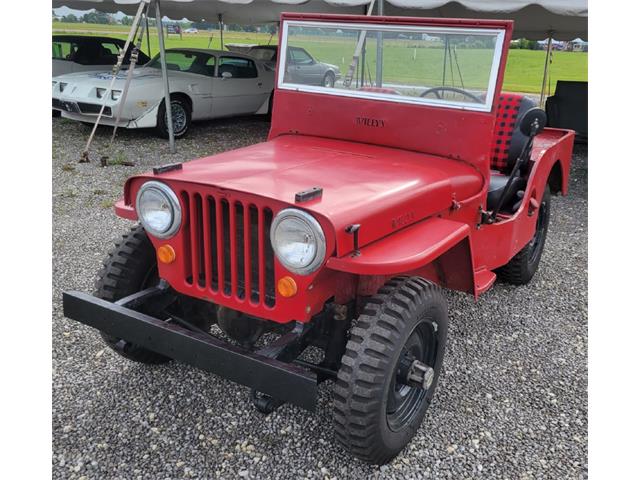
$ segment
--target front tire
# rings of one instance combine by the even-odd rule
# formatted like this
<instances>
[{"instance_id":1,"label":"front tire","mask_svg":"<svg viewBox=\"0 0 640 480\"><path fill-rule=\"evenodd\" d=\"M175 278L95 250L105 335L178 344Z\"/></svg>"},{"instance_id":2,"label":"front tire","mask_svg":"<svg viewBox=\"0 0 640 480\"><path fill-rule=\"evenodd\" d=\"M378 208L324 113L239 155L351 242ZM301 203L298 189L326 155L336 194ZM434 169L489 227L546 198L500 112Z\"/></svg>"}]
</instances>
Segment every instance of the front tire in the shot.
<instances>
[{"instance_id":1,"label":"front tire","mask_svg":"<svg viewBox=\"0 0 640 480\"><path fill-rule=\"evenodd\" d=\"M138 225L132 228L115 245L103 263L103 267L99 272L95 287L94 296L113 302L151 286L158 281L155 251L142 226ZM169 362L170 358L164 356L126 341L101 332L100 334L107 346L122 356L132 361L148 364L159 364Z\"/></svg>"},{"instance_id":2,"label":"front tire","mask_svg":"<svg viewBox=\"0 0 640 480\"><path fill-rule=\"evenodd\" d=\"M504 266L495 271L501 281L515 285L523 285L529 283L537 271L539 266L547 236L550 218L551 198L551 194L549 186L547 185L542 199L540 203L536 225L536 230L531 241Z\"/></svg>"},{"instance_id":3,"label":"front tire","mask_svg":"<svg viewBox=\"0 0 640 480\"><path fill-rule=\"evenodd\" d=\"M188 132L191 122L192 113L190 103L182 96L171 95L171 99L172 121L173 122L174 138L178 139L184 137ZM161 138L169 138L166 115L165 102L163 101L158 108L156 132Z\"/></svg>"},{"instance_id":4,"label":"front tire","mask_svg":"<svg viewBox=\"0 0 640 480\"><path fill-rule=\"evenodd\" d=\"M352 330L334 388L334 426L338 442L354 456L368 463L383 464L393 459L411 440L421 424L427 408L433 397L443 362L448 326L447 306L441 291L436 285L419 277L399 277L391 280L374 296L370 298ZM428 388L424 389L403 383L400 376L401 366L407 357L419 360L433 369L433 376Z\"/></svg>"}]
</instances>

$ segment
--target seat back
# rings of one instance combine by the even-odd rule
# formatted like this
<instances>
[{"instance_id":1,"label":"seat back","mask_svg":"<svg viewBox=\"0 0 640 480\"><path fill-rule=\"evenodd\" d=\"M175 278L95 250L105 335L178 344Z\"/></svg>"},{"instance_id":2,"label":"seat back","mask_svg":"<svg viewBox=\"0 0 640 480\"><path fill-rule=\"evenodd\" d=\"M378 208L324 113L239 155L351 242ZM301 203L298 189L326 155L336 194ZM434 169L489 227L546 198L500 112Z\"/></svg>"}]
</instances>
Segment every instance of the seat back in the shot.
<instances>
[{"instance_id":1,"label":"seat back","mask_svg":"<svg viewBox=\"0 0 640 480\"><path fill-rule=\"evenodd\" d=\"M493 134L490 165L493 170L497 170L504 173L510 172L527 139L527 138L520 130L519 124L522 118L527 111L536 106L533 101L521 95L510 93L502 93L499 100L495 126Z\"/></svg>"}]
</instances>

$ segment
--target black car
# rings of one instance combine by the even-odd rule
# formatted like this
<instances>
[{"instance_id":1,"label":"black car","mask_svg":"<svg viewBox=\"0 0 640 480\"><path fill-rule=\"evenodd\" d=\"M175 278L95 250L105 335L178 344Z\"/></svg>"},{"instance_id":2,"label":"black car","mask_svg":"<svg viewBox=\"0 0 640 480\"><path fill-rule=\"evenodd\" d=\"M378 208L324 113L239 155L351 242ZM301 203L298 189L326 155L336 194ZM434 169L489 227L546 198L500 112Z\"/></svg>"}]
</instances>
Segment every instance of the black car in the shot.
<instances>
[{"instance_id":1,"label":"black car","mask_svg":"<svg viewBox=\"0 0 640 480\"><path fill-rule=\"evenodd\" d=\"M117 58L121 48L124 48L125 41L117 38L77 35L52 35L52 76L56 76L68 73L98 70L108 70L117 62ZM146 64L151 59L141 51L138 57L137 65ZM124 60L123 66L129 66L132 46L130 46Z\"/></svg>"}]
</instances>

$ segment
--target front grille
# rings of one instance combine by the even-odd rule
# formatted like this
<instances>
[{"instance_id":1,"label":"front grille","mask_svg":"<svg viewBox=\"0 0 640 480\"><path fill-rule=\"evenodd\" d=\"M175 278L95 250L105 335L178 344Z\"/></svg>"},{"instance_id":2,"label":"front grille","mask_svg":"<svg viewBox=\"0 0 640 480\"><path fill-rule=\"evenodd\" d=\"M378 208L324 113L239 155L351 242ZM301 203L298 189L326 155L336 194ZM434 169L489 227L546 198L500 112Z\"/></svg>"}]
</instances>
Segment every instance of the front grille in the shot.
<instances>
[{"instance_id":1,"label":"front grille","mask_svg":"<svg viewBox=\"0 0 640 480\"><path fill-rule=\"evenodd\" d=\"M81 113L86 114L99 114L102 105L80 102L77 103ZM112 112L111 107L105 106L103 113L103 115L108 117L112 116Z\"/></svg>"},{"instance_id":2,"label":"front grille","mask_svg":"<svg viewBox=\"0 0 640 480\"><path fill-rule=\"evenodd\" d=\"M268 207L259 207L252 203L226 197L182 191L181 194L185 210L186 225L185 236L190 254L185 266L185 281L192 286L207 290L214 296L221 294L244 301L248 291L250 303L271 307L275 306L275 286L274 257L269 236L273 213Z\"/></svg>"},{"instance_id":3,"label":"front grille","mask_svg":"<svg viewBox=\"0 0 640 480\"><path fill-rule=\"evenodd\" d=\"M55 98L52 98L52 107L58 109L63 109L62 104L59 99Z\"/></svg>"}]
</instances>

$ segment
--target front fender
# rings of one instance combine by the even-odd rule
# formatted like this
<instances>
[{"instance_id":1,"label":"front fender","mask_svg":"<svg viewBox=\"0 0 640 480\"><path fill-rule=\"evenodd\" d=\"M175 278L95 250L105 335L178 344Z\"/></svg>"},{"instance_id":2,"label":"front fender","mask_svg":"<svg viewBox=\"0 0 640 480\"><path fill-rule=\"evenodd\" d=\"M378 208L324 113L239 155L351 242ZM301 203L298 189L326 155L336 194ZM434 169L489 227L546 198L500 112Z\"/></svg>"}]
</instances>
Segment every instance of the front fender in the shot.
<instances>
[{"instance_id":1,"label":"front fender","mask_svg":"<svg viewBox=\"0 0 640 480\"><path fill-rule=\"evenodd\" d=\"M467 224L437 217L431 217L372 243L362 248L357 256L350 254L339 258L333 257L328 260L327 267L337 271L364 276L391 276L400 274L419 275L429 278L445 287L477 295L476 280L472 262L470 235L470 228Z\"/></svg>"}]
</instances>

